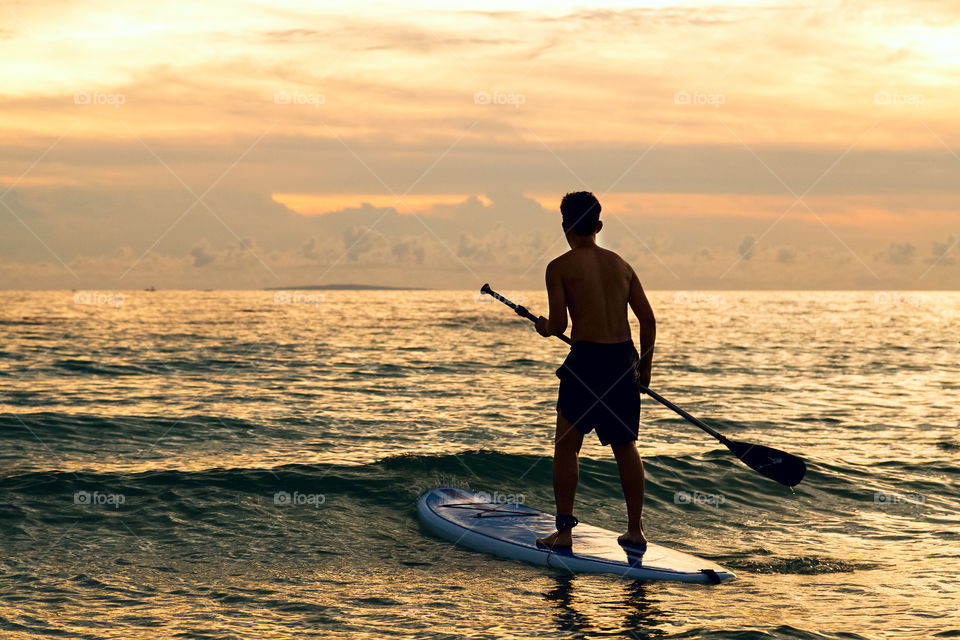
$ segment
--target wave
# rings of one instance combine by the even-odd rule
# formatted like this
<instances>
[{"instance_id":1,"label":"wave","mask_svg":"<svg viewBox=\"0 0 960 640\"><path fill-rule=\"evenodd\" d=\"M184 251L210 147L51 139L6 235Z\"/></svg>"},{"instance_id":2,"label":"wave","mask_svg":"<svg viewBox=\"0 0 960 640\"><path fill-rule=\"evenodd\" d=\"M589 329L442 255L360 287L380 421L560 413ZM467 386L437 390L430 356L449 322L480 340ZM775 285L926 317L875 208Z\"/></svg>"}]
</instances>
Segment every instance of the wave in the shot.
<instances>
[{"instance_id":1,"label":"wave","mask_svg":"<svg viewBox=\"0 0 960 640\"><path fill-rule=\"evenodd\" d=\"M409 512L418 494L438 486L455 486L468 489L526 496L527 502L548 510L552 507L552 461L550 457L485 450L469 450L454 454L393 455L369 464L295 464L266 468L213 468L198 470L166 470L101 472L60 470L9 471L0 481L0 499L12 495L65 499L77 491L110 490L138 497L128 504L163 503L165 492L173 492L183 499L202 501L207 494L228 492L263 497L283 489L310 490L374 504L379 510ZM715 450L705 455L646 456L647 502L661 514L678 518L694 513L720 521L720 515L744 508L792 515L805 503L822 516L843 514L853 507L873 506L875 488L866 472L836 472L827 465L810 463L807 477L795 493L747 469L731 456ZM119 428L130 438L133 426L140 426L152 434L156 427L170 428L170 420L110 421L111 430L105 430L102 419L45 414L31 417L31 427L8 416L0 416L0 430L24 439L80 438L77 432L83 430L100 448ZM611 506L622 504L622 491L615 461L580 458L581 483L578 492L587 509L601 517ZM205 423L199 418L184 418L177 426L177 434L203 442ZM237 419L218 426L231 434L242 431L248 423ZM4 502L17 505L17 499L9 497Z\"/></svg>"},{"instance_id":2,"label":"wave","mask_svg":"<svg viewBox=\"0 0 960 640\"><path fill-rule=\"evenodd\" d=\"M24 496L65 498L81 490L111 489L138 497L139 501L163 501L166 492L175 492L182 497L209 495L213 492L231 492L264 496L286 487L317 490L354 500L377 503L380 509L409 511L418 495L436 486L455 486L468 489L527 495L528 500L536 500L541 507L549 508L552 502L552 463L549 457L484 450L472 450L455 454L390 456L370 464L297 464L266 468L214 468L194 471L174 470L153 470L136 473L53 470L14 472L0 479L0 496L14 494ZM648 483L648 498L680 511L687 506L675 503L674 494L686 482L705 489L718 487L708 484L709 474L691 456L659 456L646 459L648 474L659 478ZM617 468L614 461L581 458L581 496L606 502L622 500ZM772 488L783 497L790 494L760 477L740 481L734 489L738 495ZM6 499L7 504L16 504L16 500Z\"/></svg>"},{"instance_id":3,"label":"wave","mask_svg":"<svg viewBox=\"0 0 960 640\"><path fill-rule=\"evenodd\" d=\"M98 362L90 360L74 359L65 359L54 362L53 366L60 370L61 374L68 375L105 375L110 376L135 375L154 372L146 368L134 365L124 364L110 364Z\"/></svg>"},{"instance_id":4,"label":"wave","mask_svg":"<svg viewBox=\"0 0 960 640\"><path fill-rule=\"evenodd\" d=\"M453 454L396 455L368 464L294 464L268 468L214 468L196 471L158 470L139 472L74 472L63 470L16 472L0 478L0 534L14 554L35 559L37 540L54 533L69 537L69 552L79 557L106 546L131 550L131 561L146 563L157 553L165 558L157 570L184 562L265 553L273 563L279 558L344 556L344 539L376 553L416 560L431 543L418 524L415 508L416 498L429 489L444 485L511 495L535 508L553 510L551 458L486 450L471 450ZM805 499L745 469L725 475L695 456L657 456L647 458L647 520L659 542L710 558L744 574L812 575L866 571L881 567L863 559L813 554L798 555L761 548L735 549L738 533L749 527L753 536L769 535L780 540L785 529L800 537L811 518L842 522L852 505L817 501L815 491ZM616 464L611 460L582 459L577 508L581 520L614 530L623 525L623 499ZM681 491L724 500L721 504L676 499ZM827 472L816 468L811 479L821 483ZM728 549L724 555L710 555L710 550Z\"/></svg>"},{"instance_id":5,"label":"wave","mask_svg":"<svg viewBox=\"0 0 960 640\"><path fill-rule=\"evenodd\" d=\"M784 639L793 640L871 640L872 636L864 636L853 632L827 633L812 631L807 631L788 625L781 625L764 629L718 631L702 627L692 628L678 634L672 634L664 637L675 639L726 640L780 640Z\"/></svg>"},{"instance_id":6,"label":"wave","mask_svg":"<svg viewBox=\"0 0 960 640\"><path fill-rule=\"evenodd\" d=\"M217 438L217 433L244 434L256 429L260 435L270 431L250 421L231 417L214 418L199 414L182 416L178 418L130 415L107 417L95 414L82 414L42 411L22 414L0 413L0 427L6 441L22 440L32 444L48 439L55 440L50 446L55 447L61 441L70 443L74 448L83 449L91 442L101 443L108 436L133 440L139 438L152 442L166 434L172 433L179 437L206 441Z\"/></svg>"},{"instance_id":7,"label":"wave","mask_svg":"<svg viewBox=\"0 0 960 640\"><path fill-rule=\"evenodd\" d=\"M747 469L723 448L715 448L700 454L645 456L650 500L673 504L677 490L719 495L723 500L772 507L797 498L817 499L819 509L832 511L846 509L841 500L872 500L876 491L948 496L956 492L935 476L954 479L959 471L951 463L882 461L883 474L877 475L877 465L841 464L830 460L809 459L806 479L793 492ZM326 483L343 480L345 492L369 479L387 476L397 483L406 484L415 479L423 485L429 477L452 478L497 490L510 489L510 493L522 492L526 486L551 486L551 458L537 455L478 449L445 454L402 454L361 465L344 463L320 467L309 465L288 465L266 470L260 467L228 469L218 468L188 472L176 470L90 475L90 482L137 482L146 478L161 478L172 485L194 482L198 478L217 484L222 481L244 489L261 481L262 474L299 481L320 473ZM53 450L68 442L71 450L86 451L115 439L134 448L140 443L150 444L162 437L176 437L179 442L209 443L220 440L297 440L303 433L290 433L290 427L306 427L301 418L290 418L269 426L238 418L185 415L174 420L164 416L128 416L106 417L90 414L39 412L24 414L0 413L0 429L7 441L32 446L49 441ZM590 482L584 482L582 488L594 496L621 497L617 467L612 458L597 460L581 457L581 471ZM895 486L886 484L891 476L899 478Z\"/></svg>"},{"instance_id":8,"label":"wave","mask_svg":"<svg viewBox=\"0 0 960 640\"><path fill-rule=\"evenodd\" d=\"M764 548L757 548L739 552L735 555L719 556L720 560L732 569L753 573L763 574L810 575L841 573L849 573L855 571L877 569L884 566L878 563L852 562L826 556L775 556L774 552Z\"/></svg>"},{"instance_id":9,"label":"wave","mask_svg":"<svg viewBox=\"0 0 960 640\"><path fill-rule=\"evenodd\" d=\"M36 326L55 325L66 319L62 317L55 317L51 316L47 317L32 318L26 317L14 320L10 319L0 319L0 326Z\"/></svg>"}]
</instances>

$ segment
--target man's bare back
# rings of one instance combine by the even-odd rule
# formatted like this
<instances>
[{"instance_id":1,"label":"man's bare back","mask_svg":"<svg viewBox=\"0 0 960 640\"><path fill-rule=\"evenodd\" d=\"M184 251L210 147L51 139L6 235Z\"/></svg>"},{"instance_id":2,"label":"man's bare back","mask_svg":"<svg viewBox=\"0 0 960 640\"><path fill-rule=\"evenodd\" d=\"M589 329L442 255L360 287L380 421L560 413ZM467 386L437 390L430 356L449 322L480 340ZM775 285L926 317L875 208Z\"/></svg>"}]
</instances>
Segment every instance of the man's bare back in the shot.
<instances>
[{"instance_id":1,"label":"man's bare back","mask_svg":"<svg viewBox=\"0 0 960 640\"><path fill-rule=\"evenodd\" d=\"M548 267L548 272L560 282L572 323L571 339L575 341L589 341L605 343L622 342L631 339L627 310L631 281L635 276L627 263L614 252L593 245L572 249L554 260Z\"/></svg>"},{"instance_id":2,"label":"man's bare back","mask_svg":"<svg viewBox=\"0 0 960 640\"><path fill-rule=\"evenodd\" d=\"M568 309L572 321L571 340L604 343L616 343L631 340L631 331L627 315L628 304L641 324L641 384L649 385L652 357L652 347L655 336L654 314L639 280L631 266L616 253L598 246L593 238L579 238L574 235L569 238L572 249L547 264L546 277L550 314L537 329L546 334L561 334L566 330Z\"/></svg>"}]
</instances>

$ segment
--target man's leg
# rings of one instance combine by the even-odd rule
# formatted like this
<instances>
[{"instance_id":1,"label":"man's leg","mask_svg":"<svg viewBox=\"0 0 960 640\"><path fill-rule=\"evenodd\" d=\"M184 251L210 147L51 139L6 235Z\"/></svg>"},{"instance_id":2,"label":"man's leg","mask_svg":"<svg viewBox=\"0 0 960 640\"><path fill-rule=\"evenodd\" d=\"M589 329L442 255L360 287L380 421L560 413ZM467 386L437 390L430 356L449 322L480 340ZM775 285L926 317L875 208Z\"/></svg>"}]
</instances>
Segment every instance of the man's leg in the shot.
<instances>
[{"instance_id":1,"label":"man's leg","mask_svg":"<svg viewBox=\"0 0 960 640\"><path fill-rule=\"evenodd\" d=\"M572 515L578 481L578 456L583 440L583 434L578 430L558 412L557 421L553 467L553 480L556 505L558 514ZM568 530L558 533L557 532L539 540L544 544L551 546L570 546L572 542L572 530Z\"/></svg>"},{"instance_id":2,"label":"man's leg","mask_svg":"<svg viewBox=\"0 0 960 640\"><path fill-rule=\"evenodd\" d=\"M618 539L622 542L640 544L647 543L642 528L642 512L644 496L644 468L634 441L611 445L618 465L621 482L627 507L628 523L628 531Z\"/></svg>"}]
</instances>

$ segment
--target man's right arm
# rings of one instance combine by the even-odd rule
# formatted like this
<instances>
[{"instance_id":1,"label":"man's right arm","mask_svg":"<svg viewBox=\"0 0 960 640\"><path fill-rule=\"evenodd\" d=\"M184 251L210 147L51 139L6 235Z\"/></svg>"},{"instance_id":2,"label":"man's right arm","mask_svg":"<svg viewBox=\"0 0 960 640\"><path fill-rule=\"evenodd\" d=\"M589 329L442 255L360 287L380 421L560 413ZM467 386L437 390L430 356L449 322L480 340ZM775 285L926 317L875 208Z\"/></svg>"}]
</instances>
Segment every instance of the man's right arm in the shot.
<instances>
[{"instance_id":1,"label":"man's right arm","mask_svg":"<svg viewBox=\"0 0 960 640\"><path fill-rule=\"evenodd\" d=\"M649 386L656 335L656 323L654 313L637 276L631 267L631 277L629 297L629 304L640 324L640 382L645 386Z\"/></svg>"}]
</instances>

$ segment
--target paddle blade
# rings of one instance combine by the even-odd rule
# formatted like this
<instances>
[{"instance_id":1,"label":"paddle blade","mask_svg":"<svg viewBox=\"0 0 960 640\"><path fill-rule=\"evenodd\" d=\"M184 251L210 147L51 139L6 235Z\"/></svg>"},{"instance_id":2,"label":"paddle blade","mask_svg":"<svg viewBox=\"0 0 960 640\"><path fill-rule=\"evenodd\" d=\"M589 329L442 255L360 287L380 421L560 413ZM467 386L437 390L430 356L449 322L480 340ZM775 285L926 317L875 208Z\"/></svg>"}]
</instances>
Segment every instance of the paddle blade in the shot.
<instances>
[{"instance_id":1,"label":"paddle blade","mask_svg":"<svg viewBox=\"0 0 960 640\"><path fill-rule=\"evenodd\" d=\"M806 465L800 458L779 450L760 445L743 442L727 440L724 444L742 461L751 468L761 474L788 487L792 487L800 483L806 473Z\"/></svg>"}]
</instances>

